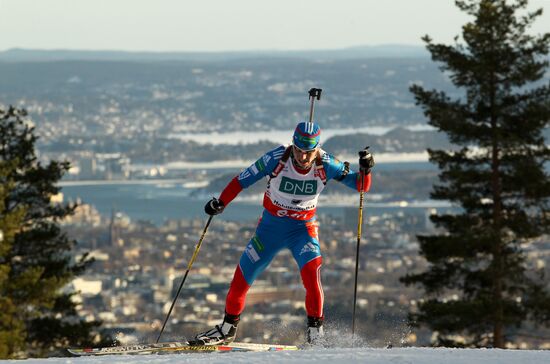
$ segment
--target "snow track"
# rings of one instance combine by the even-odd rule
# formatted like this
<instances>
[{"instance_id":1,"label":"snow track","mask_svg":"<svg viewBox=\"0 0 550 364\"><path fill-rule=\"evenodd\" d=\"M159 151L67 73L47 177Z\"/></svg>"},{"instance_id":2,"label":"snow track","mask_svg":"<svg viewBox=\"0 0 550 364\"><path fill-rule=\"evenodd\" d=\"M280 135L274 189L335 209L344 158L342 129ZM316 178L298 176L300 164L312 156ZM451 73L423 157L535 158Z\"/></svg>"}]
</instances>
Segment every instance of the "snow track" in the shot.
<instances>
[{"instance_id":1,"label":"snow track","mask_svg":"<svg viewBox=\"0 0 550 364\"><path fill-rule=\"evenodd\" d=\"M23 361L7 361L11 363L19 363L32 364L37 363L58 364L85 364L89 363L98 364L116 363L139 364L151 363L155 364L168 363L217 363L221 364L234 363L260 363L264 364L277 363L309 363L324 364L347 363L389 364L520 364L541 364L550 363L550 351L516 350L485 349L405 348L380 349L375 348L339 348L335 349L316 349L288 352L234 353L205 353L131 356L124 355L118 356L66 358L30 359Z\"/></svg>"}]
</instances>

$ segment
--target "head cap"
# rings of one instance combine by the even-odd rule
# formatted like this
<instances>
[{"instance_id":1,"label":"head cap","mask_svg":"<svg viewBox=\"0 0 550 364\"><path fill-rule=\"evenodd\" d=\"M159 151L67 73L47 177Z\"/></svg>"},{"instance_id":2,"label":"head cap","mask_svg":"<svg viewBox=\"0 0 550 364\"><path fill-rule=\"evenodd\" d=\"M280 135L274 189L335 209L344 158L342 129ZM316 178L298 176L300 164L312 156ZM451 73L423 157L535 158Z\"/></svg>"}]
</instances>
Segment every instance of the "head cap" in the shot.
<instances>
[{"instance_id":1,"label":"head cap","mask_svg":"<svg viewBox=\"0 0 550 364\"><path fill-rule=\"evenodd\" d=\"M321 129L319 125L313 122L300 122L297 126L294 132L293 139L293 144L297 147L301 149L306 151L315 149L320 143L320 139Z\"/></svg>"}]
</instances>

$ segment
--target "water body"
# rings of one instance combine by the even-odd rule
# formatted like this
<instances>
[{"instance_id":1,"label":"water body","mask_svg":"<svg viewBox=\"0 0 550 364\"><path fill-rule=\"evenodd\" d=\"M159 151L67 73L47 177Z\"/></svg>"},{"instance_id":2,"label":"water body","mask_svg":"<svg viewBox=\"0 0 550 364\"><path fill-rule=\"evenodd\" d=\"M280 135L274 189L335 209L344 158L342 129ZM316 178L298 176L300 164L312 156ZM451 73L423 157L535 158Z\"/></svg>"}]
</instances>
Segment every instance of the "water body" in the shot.
<instances>
[{"instance_id":1,"label":"water body","mask_svg":"<svg viewBox=\"0 0 550 364\"><path fill-rule=\"evenodd\" d=\"M196 194L196 190L185 188L180 185L128 184L93 184L95 185L72 186L65 186L62 190L65 200L80 201L95 206L102 215L109 216L113 210L124 212L133 220L147 220L159 225L170 219L189 219L202 218L206 216L203 209L206 202L211 196ZM260 201L243 200L238 197L227 209L223 215L223 220L236 221L248 221L258 219L263 209ZM427 202L405 206L397 204L383 204L369 201L367 195L365 209L365 215L379 215L386 212L393 213L400 211L421 213L434 206ZM358 209L358 197L356 202L337 206L320 203L318 214L326 214L336 217L344 217L347 209ZM242 195L247 195L245 190Z\"/></svg>"},{"instance_id":2,"label":"water body","mask_svg":"<svg viewBox=\"0 0 550 364\"><path fill-rule=\"evenodd\" d=\"M164 181L118 181L68 182L62 183L62 190L65 200L80 201L94 206L103 216L109 216L113 209L125 213L133 220L147 220L159 225L170 219L185 219L204 218L204 205L211 195L207 195L196 188L189 188L188 181L178 180ZM230 206L223 214L224 220L239 221L253 220L258 218L262 211L261 200L249 200L245 190ZM394 204L383 204L370 201L367 195L367 207L365 213L377 215L387 212L396 212L400 210L421 213L434 206L435 202L427 202L405 206ZM426 162L397 163L377 164L376 168L381 171L429 170L435 168L430 163ZM357 209L358 201L354 203L333 205L321 202L318 210L320 214L326 214L338 217L344 217L347 209ZM236 175L240 170L234 169Z\"/></svg>"},{"instance_id":3,"label":"water body","mask_svg":"<svg viewBox=\"0 0 550 364\"><path fill-rule=\"evenodd\" d=\"M93 205L103 216L110 216L112 209L126 213L133 220L148 220L158 225L169 219L192 219L204 216L204 205L210 196L197 196L193 194L198 190L184 187L180 184L168 185L162 183L158 184L101 184L70 186L65 186L62 190L65 199L74 201L78 199L85 203ZM228 220L242 220L251 219L259 215L260 207L236 202L223 216Z\"/></svg>"},{"instance_id":4,"label":"water body","mask_svg":"<svg viewBox=\"0 0 550 364\"><path fill-rule=\"evenodd\" d=\"M190 141L194 141L200 143L223 144L246 144L255 143L259 140L258 132L252 131L237 131L239 132L217 133L175 133L168 136L170 138ZM333 136L342 135L350 135L360 133L365 133L373 135L383 135L397 126L369 126L360 128L322 129L323 140L326 140ZM271 130L259 139L268 140L277 143L285 144L290 142L292 138L293 130ZM417 125L404 126L404 128L413 131L419 131L436 130L428 124L415 124Z\"/></svg>"}]
</instances>

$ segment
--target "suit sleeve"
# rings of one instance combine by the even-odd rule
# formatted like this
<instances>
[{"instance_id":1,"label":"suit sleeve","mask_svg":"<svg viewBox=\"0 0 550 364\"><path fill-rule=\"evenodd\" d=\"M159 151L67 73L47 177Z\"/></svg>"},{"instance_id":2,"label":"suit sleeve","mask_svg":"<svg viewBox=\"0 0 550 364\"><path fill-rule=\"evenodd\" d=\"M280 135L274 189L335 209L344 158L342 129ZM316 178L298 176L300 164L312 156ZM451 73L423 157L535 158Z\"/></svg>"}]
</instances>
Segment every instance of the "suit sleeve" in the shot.
<instances>
[{"instance_id":1,"label":"suit sleeve","mask_svg":"<svg viewBox=\"0 0 550 364\"><path fill-rule=\"evenodd\" d=\"M282 145L268 152L261 157L250 166L242 171L238 176L234 177L221 193L219 198L224 204L226 206L244 189L252 185L261 179L269 175L275 168L285 151L286 147Z\"/></svg>"},{"instance_id":2,"label":"suit sleeve","mask_svg":"<svg viewBox=\"0 0 550 364\"><path fill-rule=\"evenodd\" d=\"M349 163L340 161L326 152L322 157L323 163L327 176L327 180L334 179L346 185L347 186L360 192L368 192L371 185L371 174L364 174L360 172L353 171L349 166ZM361 180L362 175L364 176L363 181Z\"/></svg>"}]
</instances>

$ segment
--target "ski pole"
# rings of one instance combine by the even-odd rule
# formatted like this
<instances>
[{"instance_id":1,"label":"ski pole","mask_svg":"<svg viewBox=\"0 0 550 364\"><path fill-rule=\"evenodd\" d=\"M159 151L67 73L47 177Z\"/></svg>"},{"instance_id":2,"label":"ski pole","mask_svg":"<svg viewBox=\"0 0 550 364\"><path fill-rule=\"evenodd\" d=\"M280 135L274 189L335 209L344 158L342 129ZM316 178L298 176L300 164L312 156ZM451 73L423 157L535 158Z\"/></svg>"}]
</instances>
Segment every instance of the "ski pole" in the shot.
<instances>
[{"instance_id":1,"label":"ski pole","mask_svg":"<svg viewBox=\"0 0 550 364\"><path fill-rule=\"evenodd\" d=\"M182 288L185 282L189 272L198 254L205 236L208 228L213 217L212 214L208 219L208 220L201 236L195 248L194 252L190 261L189 261L187 269L181 283L173 300L168 313L165 319L158 337L155 343L158 343L165 328L167 322L169 318Z\"/></svg>"},{"instance_id":2,"label":"ski pole","mask_svg":"<svg viewBox=\"0 0 550 364\"><path fill-rule=\"evenodd\" d=\"M358 276L359 264L359 259L360 243L362 231L363 210L364 192L360 191L359 209L358 216L357 238L356 257L355 273L354 292L353 304L352 325L352 337L354 336L355 330L356 305L357 297ZM361 178L360 185L362 190L364 182L365 175L361 172Z\"/></svg>"},{"instance_id":3,"label":"ski pole","mask_svg":"<svg viewBox=\"0 0 550 364\"><path fill-rule=\"evenodd\" d=\"M316 88L311 88L309 91L309 99L311 100L310 109L310 113L309 122L313 122L314 106L315 99L320 100L322 89Z\"/></svg>"}]
</instances>

